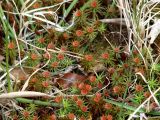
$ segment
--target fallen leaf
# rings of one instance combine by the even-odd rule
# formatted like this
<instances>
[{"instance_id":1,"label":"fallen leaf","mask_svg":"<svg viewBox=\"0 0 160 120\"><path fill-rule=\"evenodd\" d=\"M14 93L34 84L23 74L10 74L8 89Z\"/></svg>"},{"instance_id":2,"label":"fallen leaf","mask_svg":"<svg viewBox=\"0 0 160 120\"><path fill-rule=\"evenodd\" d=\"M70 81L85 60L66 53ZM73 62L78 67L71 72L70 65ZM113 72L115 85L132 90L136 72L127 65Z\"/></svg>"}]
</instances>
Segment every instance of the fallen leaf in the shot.
<instances>
[{"instance_id":1,"label":"fallen leaf","mask_svg":"<svg viewBox=\"0 0 160 120\"><path fill-rule=\"evenodd\" d=\"M15 79L19 80L23 78L27 78L29 74L29 70L28 69L24 69L24 72L22 70L21 68L16 68L12 70L10 73ZM24 73L24 72L26 72ZM26 74L25 74L26 73Z\"/></svg>"},{"instance_id":2,"label":"fallen leaf","mask_svg":"<svg viewBox=\"0 0 160 120\"><path fill-rule=\"evenodd\" d=\"M70 86L76 83L76 82L80 82L86 80L87 80L88 77L84 75L80 75L75 73L67 73L63 74L63 76L56 77L54 80L54 83L57 83L61 86L65 87L65 88Z\"/></svg>"},{"instance_id":3,"label":"fallen leaf","mask_svg":"<svg viewBox=\"0 0 160 120\"><path fill-rule=\"evenodd\" d=\"M98 72L106 70L106 66L105 68L104 64L98 63L96 65L89 70L89 72L95 72L93 71Z\"/></svg>"}]
</instances>

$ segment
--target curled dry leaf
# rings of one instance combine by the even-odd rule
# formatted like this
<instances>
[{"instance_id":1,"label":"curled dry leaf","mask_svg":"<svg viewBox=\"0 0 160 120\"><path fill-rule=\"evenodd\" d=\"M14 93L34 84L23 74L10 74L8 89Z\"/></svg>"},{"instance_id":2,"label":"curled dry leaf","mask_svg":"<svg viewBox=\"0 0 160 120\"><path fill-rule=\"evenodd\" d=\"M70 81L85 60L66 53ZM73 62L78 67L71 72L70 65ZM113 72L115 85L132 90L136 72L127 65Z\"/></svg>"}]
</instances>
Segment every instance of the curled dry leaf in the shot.
<instances>
[{"instance_id":1,"label":"curled dry leaf","mask_svg":"<svg viewBox=\"0 0 160 120\"><path fill-rule=\"evenodd\" d=\"M86 80L87 78L88 77L84 75L80 75L75 73L67 73L63 74L63 76L60 76L54 79L54 83L56 83L61 86L65 87L65 88L70 86L76 83L76 82L80 82Z\"/></svg>"}]
</instances>

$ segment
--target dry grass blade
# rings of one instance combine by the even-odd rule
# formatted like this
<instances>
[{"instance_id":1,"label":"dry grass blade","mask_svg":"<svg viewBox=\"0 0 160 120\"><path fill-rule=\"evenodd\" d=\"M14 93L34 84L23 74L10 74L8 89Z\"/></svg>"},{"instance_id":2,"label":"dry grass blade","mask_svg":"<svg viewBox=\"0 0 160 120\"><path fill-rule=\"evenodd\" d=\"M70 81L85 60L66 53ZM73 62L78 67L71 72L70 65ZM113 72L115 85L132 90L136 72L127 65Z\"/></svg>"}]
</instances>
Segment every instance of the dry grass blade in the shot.
<instances>
[{"instance_id":1,"label":"dry grass blade","mask_svg":"<svg viewBox=\"0 0 160 120\"><path fill-rule=\"evenodd\" d=\"M126 25L125 20L121 18L117 18L113 19L100 19L99 21L103 22L104 23L112 23L119 24Z\"/></svg>"},{"instance_id":2,"label":"dry grass blade","mask_svg":"<svg viewBox=\"0 0 160 120\"><path fill-rule=\"evenodd\" d=\"M44 93L32 91L23 91L19 92L16 92L4 93L0 95L0 99L8 99L22 97L42 97L46 96L47 97L52 97L49 95Z\"/></svg>"}]
</instances>

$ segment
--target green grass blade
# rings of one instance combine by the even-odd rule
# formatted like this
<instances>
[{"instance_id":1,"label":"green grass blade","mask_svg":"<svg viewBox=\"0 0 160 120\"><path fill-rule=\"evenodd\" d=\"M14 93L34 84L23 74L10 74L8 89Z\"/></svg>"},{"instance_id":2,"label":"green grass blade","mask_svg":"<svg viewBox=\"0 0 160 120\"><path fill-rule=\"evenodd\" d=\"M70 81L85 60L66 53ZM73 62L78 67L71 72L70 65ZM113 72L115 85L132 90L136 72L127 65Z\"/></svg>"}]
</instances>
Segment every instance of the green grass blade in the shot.
<instances>
[{"instance_id":1,"label":"green grass blade","mask_svg":"<svg viewBox=\"0 0 160 120\"><path fill-rule=\"evenodd\" d=\"M15 100L21 103L26 103L35 104L41 106L49 106L56 107L60 107L60 105L56 103L47 102L38 100L32 100L24 98L16 98Z\"/></svg>"}]
</instances>

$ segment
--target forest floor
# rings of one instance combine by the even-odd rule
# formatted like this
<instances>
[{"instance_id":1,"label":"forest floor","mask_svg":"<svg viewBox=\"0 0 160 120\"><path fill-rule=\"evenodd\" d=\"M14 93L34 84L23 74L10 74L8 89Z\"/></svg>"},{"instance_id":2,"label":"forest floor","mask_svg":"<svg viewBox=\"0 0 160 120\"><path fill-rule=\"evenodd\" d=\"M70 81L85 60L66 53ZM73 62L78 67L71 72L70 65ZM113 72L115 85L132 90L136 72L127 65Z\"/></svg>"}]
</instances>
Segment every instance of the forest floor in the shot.
<instances>
[{"instance_id":1,"label":"forest floor","mask_svg":"<svg viewBox=\"0 0 160 120\"><path fill-rule=\"evenodd\" d=\"M67 0L4 0L0 2L0 94L0 120L160 120L160 61L160 8L160 0Z\"/></svg>"}]
</instances>

